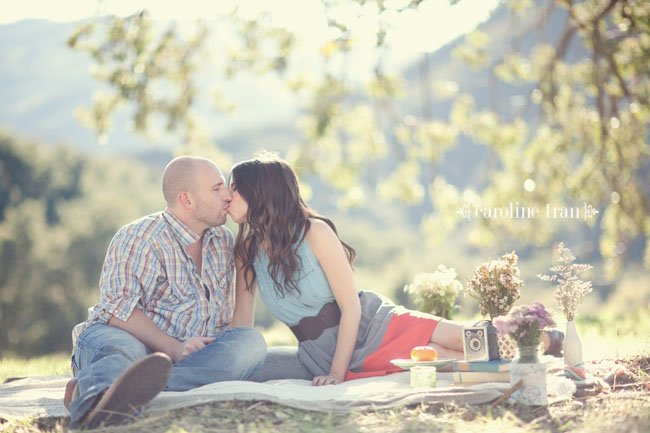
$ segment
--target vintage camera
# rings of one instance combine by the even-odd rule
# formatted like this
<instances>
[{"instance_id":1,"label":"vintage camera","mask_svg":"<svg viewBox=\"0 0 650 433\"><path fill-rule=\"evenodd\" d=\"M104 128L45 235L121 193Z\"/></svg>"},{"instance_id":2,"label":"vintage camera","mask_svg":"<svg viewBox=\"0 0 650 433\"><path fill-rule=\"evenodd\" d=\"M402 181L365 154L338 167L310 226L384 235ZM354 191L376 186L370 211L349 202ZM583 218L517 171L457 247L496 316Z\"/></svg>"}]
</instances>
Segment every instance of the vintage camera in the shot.
<instances>
[{"instance_id":1,"label":"vintage camera","mask_svg":"<svg viewBox=\"0 0 650 433\"><path fill-rule=\"evenodd\" d=\"M464 359L467 361L487 361L499 358L499 353L497 341L497 331L490 321L482 321L470 326L464 327L463 332L463 337Z\"/></svg>"}]
</instances>

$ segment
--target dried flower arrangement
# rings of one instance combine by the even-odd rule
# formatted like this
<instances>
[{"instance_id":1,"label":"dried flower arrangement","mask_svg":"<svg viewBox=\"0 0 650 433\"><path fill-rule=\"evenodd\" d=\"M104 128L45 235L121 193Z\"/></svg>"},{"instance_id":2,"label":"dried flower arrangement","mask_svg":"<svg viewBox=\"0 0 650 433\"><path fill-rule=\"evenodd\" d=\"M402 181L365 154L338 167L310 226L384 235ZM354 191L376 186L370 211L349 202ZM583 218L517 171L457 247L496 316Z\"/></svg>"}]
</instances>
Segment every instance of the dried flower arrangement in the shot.
<instances>
[{"instance_id":1,"label":"dried flower arrangement","mask_svg":"<svg viewBox=\"0 0 650 433\"><path fill-rule=\"evenodd\" d=\"M513 304L520 296L520 287L523 286L523 281L519 278L520 274L517 264L518 258L514 251L513 252L503 255L501 259L495 260L491 260L480 265L477 269L474 276L468 281L464 296L470 296L478 300L480 312L484 317L489 315L490 319L507 314L510 310Z\"/></svg>"}]
</instances>

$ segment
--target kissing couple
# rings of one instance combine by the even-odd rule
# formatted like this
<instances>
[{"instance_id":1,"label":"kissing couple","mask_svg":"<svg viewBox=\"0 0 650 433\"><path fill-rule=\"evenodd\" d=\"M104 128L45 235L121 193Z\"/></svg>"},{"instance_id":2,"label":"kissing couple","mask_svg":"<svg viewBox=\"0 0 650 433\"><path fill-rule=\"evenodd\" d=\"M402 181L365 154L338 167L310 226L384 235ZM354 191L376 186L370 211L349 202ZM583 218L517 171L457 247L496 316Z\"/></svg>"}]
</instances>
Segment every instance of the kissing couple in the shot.
<instances>
[{"instance_id":1,"label":"kissing couple","mask_svg":"<svg viewBox=\"0 0 650 433\"><path fill-rule=\"evenodd\" d=\"M179 156L167 164L162 177L162 192L167 205L165 210L141 218L122 227L110 242L99 281L100 301L89 310L88 319L73 329L72 373L64 399L73 426L85 428L124 423L161 391L184 391L214 382L238 380L263 381L282 378L310 379L314 386L335 385L344 381L402 371L389 360L409 357L412 347L426 345L435 348L440 357L463 359L462 323L407 309L372 291L359 291L355 285L352 265L356 251L339 237L335 223L309 207L301 197L297 175L289 164L276 156L265 154L234 165L227 181L216 163L201 157ZM267 348L262 334L254 328L255 298L258 294L273 316L287 325L299 341L298 348ZM240 226L236 238L225 224L227 217ZM558 344L546 334L542 336L547 352Z\"/></svg>"}]
</instances>

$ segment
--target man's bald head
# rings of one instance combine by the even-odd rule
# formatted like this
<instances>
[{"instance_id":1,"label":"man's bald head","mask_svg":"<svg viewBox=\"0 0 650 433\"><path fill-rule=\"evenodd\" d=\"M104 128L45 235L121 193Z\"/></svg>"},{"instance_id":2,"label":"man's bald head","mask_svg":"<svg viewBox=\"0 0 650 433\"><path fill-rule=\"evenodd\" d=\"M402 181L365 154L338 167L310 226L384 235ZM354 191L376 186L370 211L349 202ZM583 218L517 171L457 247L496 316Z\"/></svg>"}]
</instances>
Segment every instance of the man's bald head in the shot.
<instances>
[{"instance_id":1,"label":"man's bald head","mask_svg":"<svg viewBox=\"0 0 650 433\"><path fill-rule=\"evenodd\" d=\"M216 165L207 158L188 156L180 156L173 159L165 168L162 181L162 188L164 197L169 208L174 208L177 203L178 194L182 191L194 192L198 184L198 177L202 169L207 166L212 166L218 169Z\"/></svg>"}]
</instances>

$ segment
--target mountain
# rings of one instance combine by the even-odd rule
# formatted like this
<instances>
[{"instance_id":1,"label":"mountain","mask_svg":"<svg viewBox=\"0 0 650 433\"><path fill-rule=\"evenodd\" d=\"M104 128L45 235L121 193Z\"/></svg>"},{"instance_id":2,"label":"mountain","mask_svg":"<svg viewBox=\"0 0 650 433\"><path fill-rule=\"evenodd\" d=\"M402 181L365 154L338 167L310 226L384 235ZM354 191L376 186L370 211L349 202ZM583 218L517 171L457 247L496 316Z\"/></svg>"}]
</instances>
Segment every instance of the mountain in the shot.
<instances>
[{"instance_id":1,"label":"mountain","mask_svg":"<svg viewBox=\"0 0 650 433\"><path fill-rule=\"evenodd\" d=\"M57 23L44 20L25 20L0 26L0 50L3 54L0 64L0 126L16 133L48 143L65 142L89 152L125 153L130 154L162 150L168 153L174 144L174 138L168 138L156 143L156 147L126 128L129 118L128 109L120 109L114 121L114 128L110 131L108 140L103 146L98 143L93 132L80 124L75 118L74 112L78 107L91 105L93 92L103 87L90 74L92 62L87 54L75 51L68 47L67 39L80 23ZM279 143L296 137L292 126L298 108L278 78L263 77L245 82L234 80L228 83L228 95L242 106L232 114L215 114L207 119L218 137L230 149L234 149L227 143L239 141L231 135L241 130L244 137L266 137L268 130Z\"/></svg>"},{"instance_id":2,"label":"mountain","mask_svg":"<svg viewBox=\"0 0 650 433\"><path fill-rule=\"evenodd\" d=\"M82 22L58 23L41 20L26 20L0 26L0 47L3 57L0 67L0 126L22 135L38 139L46 143L67 142L87 152L139 154L156 152L161 153L159 160L166 160L178 138L166 136L153 144L128 130L129 109L119 109L107 142L103 145L98 144L93 132L80 124L73 116L77 107L91 105L93 92L103 87L89 74L93 63L87 54L69 49L67 39ZM217 113L207 107L209 125L218 144L231 152L237 159L246 157L259 148L282 150L301 139L294 123L301 110L297 99L277 76L269 74L262 77L237 77L221 84L224 91L239 107L232 113ZM489 77L485 70L473 71L451 54L463 40L459 38L432 53L425 54L428 66L425 70L419 60L402 71L407 84L406 98L398 102L401 112L419 114L427 111L432 118L447 119L451 103L422 97L423 70L430 85L437 81L456 80L461 91L473 95L479 108L490 107ZM460 144L446 154L444 163L439 168L450 182L459 186L484 182L482 171L474 170L484 158L487 149L461 137ZM538 18L542 6L531 9L526 16L515 20L504 4L496 10L479 28L491 36L489 54L505 52L515 24L521 28ZM507 115L525 98L520 88L500 86L501 107ZM564 18L560 10L543 29L550 35L562 25ZM213 71L208 70L202 77L207 92L211 91ZM522 40L522 48L530 47L533 40ZM414 209L418 214L427 209ZM421 106L424 99L428 107Z\"/></svg>"},{"instance_id":3,"label":"mountain","mask_svg":"<svg viewBox=\"0 0 650 433\"><path fill-rule=\"evenodd\" d=\"M174 137L153 145L127 129L129 109L121 109L114 121L114 126L105 145L99 145L92 132L78 123L74 116L77 107L91 104L93 92L102 86L89 74L92 62L87 54L71 50L65 41L80 23L57 23L41 20L25 20L0 26L0 83L0 126L20 135L37 139L45 143L67 142L88 153L117 153L134 155L142 161L162 167L169 159ZM300 113L299 103L278 77L270 75L265 77L239 77L222 84L224 92L240 107L232 114L213 113L207 120L214 133L215 143L231 152L236 160L248 157L259 147L282 151L301 139L294 122ZM421 56L400 72L406 83L406 96L396 103L398 113L426 114L432 118L447 120L451 106L450 102L427 97L423 90L423 78L430 90L436 81L456 81L461 92L471 94L478 109L491 108L493 99L490 87L490 77L486 70L473 70L451 54L464 40L459 38L434 51ZM474 143L466 137L461 137L457 145L447 152L439 165L428 168L426 183L437 174L442 174L448 182L462 188L469 184L480 190L487 181L486 157L488 152L485 146ZM492 38L487 49L490 56L508 52L511 38L523 28L536 22L544 14L542 1L536 3L523 17L514 17L505 4L496 9L490 18L478 27ZM563 28L567 12L557 7L546 24L518 43L524 53L541 40L553 43ZM498 84L499 108L507 118L526 103L529 89ZM391 206L391 210L400 214L392 220L415 229L431 210L431 203L427 201L415 206ZM316 181L319 211L327 213L334 209L331 191ZM385 206L372 203L367 209L353 211L367 217L371 207L376 210L370 217L385 221ZM575 40L570 48L570 58L580 58L580 43ZM536 113L530 109L526 119L533 125ZM379 170L376 176L384 176L387 170Z\"/></svg>"}]
</instances>

